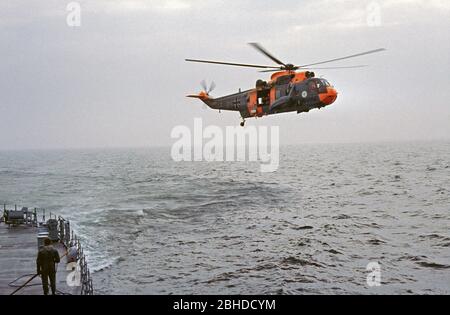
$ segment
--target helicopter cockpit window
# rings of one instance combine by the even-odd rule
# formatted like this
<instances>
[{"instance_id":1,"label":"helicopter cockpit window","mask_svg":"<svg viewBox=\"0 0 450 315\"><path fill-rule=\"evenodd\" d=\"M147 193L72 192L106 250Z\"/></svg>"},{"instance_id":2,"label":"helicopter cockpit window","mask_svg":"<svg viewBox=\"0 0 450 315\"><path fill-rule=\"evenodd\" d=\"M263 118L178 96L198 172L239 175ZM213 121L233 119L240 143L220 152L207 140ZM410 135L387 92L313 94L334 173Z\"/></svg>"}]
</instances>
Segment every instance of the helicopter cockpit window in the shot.
<instances>
[{"instance_id":1,"label":"helicopter cockpit window","mask_svg":"<svg viewBox=\"0 0 450 315\"><path fill-rule=\"evenodd\" d=\"M331 85L330 84L327 80L323 79L321 81L324 86L330 87Z\"/></svg>"}]
</instances>

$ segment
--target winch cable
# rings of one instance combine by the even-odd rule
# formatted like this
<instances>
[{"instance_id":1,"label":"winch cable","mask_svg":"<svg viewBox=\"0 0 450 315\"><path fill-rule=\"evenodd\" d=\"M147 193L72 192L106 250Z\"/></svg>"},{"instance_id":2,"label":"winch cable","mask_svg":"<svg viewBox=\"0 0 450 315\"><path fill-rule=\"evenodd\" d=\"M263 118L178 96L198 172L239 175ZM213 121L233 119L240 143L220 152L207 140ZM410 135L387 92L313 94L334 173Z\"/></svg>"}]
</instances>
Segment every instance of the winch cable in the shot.
<instances>
[{"instance_id":1,"label":"winch cable","mask_svg":"<svg viewBox=\"0 0 450 315\"><path fill-rule=\"evenodd\" d=\"M24 288L25 286L37 277L38 277L38 274L36 274L32 277L26 282L21 286L15 290L15 291L10 294L11 295L13 295Z\"/></svg>"},{"instance_id":2,"label":"winch cable","mask_svg":"<svg viewBox=\"0 0 450 315\"><path fill-rule=\"evenodd\" d=\"M22 276L21 276L18 278L9 283L8 286L14 288L19 288L23 285L14 284L23 278L28 277L32 277L36 275L34 274L27 274ZM24 287L27 287L38 286L41 284L29 284Z\"/></svg>"}]
</instances>

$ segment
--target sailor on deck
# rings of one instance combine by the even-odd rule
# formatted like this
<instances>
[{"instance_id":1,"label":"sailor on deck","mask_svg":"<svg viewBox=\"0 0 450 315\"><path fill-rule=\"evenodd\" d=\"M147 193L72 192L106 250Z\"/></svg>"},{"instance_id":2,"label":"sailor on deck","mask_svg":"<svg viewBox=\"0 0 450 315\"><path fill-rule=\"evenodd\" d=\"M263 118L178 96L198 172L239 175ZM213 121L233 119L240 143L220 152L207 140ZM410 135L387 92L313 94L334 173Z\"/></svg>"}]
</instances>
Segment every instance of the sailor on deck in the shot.
<instances>
[{"instance_id":1,"label":"sailor on deck","mask_svg":"<svg viewBox=\"0 0 450 315\"><path fill-rule=\"evenodd\" d=\"M37 274L41 276L44 293L44 295L48 295L49 291L48 285L50 279L50 283L52 294L55 295L56 293L56 269L55 264L59 263L60 259L59 254L57 250L51 246L51 241L47 238L44 242L45 246L40 249L38 255L36 262L37 266Z\"/></svg>"}]
</instances>

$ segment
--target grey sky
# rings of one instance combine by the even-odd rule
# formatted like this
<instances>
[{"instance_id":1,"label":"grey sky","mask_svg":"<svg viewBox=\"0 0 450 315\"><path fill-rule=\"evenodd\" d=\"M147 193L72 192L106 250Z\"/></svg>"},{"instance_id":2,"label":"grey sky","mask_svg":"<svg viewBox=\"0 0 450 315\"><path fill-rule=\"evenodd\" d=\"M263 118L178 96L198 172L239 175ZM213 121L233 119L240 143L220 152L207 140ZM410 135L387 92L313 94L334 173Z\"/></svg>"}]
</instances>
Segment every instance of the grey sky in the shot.
<instances>
[{"instance_id":1,"label":"grey sky","mask_svg":"<svg viewBox=\"0 0 450 315\"><path fill-rule=\"evenodd\" d=\"M66 23L68 1L57 0L35 1L14 0L0 2L0 149L98 147L171 145L170 132L178 124L192 126L194 117L204 117L204 123L225 126L239 124L239 113L217 113L184 96L199 91L201 79L214 80L218 87L212 94L219 96L254 86L256 80L266 76L251 69L185 63L184 58L197 58L269 64L268 60L245 43L260 42L282 60L298 64L314 62L381 47L388 48L387 52L339 63L334 65L369 64L369 68L361 69L316 71L334 84L340 93L338 101L331 108L300 115L294 113L248 121L248 125L279 125L283 143L379 141L450 139L450 57L450 0L375 0L381 9L381 25L375 28L368 25L368 4L374 1L348 0L281 1L219 0L178 0L124 1L102 0L79 1L82 11L81 28L69 28Z\"/></svg>"}]
</instances>

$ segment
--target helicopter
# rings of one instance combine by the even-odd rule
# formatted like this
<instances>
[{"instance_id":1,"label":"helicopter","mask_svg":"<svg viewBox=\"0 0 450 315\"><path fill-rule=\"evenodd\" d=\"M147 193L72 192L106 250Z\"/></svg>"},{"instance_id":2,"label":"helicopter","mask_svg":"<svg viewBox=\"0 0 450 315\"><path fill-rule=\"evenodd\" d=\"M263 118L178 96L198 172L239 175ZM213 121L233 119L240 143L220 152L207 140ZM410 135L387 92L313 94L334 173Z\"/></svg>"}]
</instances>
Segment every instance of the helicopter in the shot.
<instances>
[{"instance_id":1,"label":"helicopter","mask_svg":"<svg viewBox=\"0 0 450 315\"><path fill-rule=\"evenodd\" d=\"M209 88L204 80L201 83L203 90L198 94L186 97L199 99L212 109L222 111L236 111L240 113L242 120L240 124L243 128L247 118L257 118L270 115L291 112L306 113L314 109L320 109L333 104L338 96L338 91L326 78L317 78L312 70L335 69L350 69L367 67L367 65L332 67L315 67L315 66L358 57L381 52L387 49L381 48L343 57L299 66L283 62L268 51L260 43L250 43L248 44L278 65L274 66L192 59L185 59L185 61L190 62L260 69L262 73L273 73L269 81L257 80L255 88L217 98L212 97L210 93L215 89L216 85L213 81Z\"/></svg>"}]
</instances>

